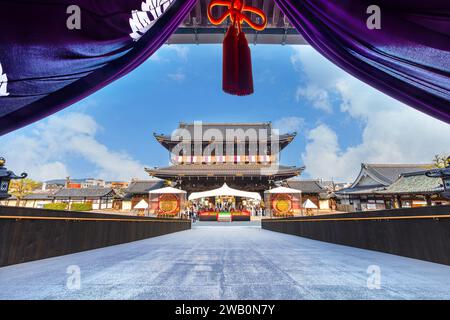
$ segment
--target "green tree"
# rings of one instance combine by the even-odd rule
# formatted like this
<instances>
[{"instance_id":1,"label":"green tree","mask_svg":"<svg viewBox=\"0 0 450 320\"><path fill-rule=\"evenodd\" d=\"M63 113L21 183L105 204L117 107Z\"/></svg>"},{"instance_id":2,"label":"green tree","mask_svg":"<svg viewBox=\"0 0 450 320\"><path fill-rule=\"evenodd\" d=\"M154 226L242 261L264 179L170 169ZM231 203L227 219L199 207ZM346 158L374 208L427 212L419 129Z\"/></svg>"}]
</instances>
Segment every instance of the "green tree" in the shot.
<instances>
[{"instance_id":1,"label":"green tree","mask_svg":"<svg viewBox=\"0 0 450 320\"><path fill-rule=\"evenodd\" d=\"M443 155L445 154L437 155L439 154L435 155L433 160L432 163L433 167L436 168L443 168L447 166L447 159L450 157L447 155Z\"/></svg>"},{"instance_id":2,"label":"green tree","mask_svg":"<svg viewBox=\"0 0 450 320\"><path fill-rule=\"evenodd\" d=\"M26 195L30 194L41 185L40 183L31 179L27 178L26 179L12 180L10 184L9 191L9 192L17 198L17 204L19 207L21 201Z\"/></svg>"}]
</instances>

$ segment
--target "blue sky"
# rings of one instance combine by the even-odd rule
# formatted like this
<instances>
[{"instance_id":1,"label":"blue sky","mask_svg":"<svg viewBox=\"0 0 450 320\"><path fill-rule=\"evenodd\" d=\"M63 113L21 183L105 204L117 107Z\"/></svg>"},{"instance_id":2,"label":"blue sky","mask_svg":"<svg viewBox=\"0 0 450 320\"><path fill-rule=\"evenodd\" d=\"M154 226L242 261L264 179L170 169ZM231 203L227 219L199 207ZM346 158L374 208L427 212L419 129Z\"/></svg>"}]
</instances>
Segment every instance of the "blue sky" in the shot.
<instances>
[{"instance_id":1,"label":"blue sky","mask_svg":"<svg viewBox=\"0 0 450 320\"><path fill-rule=\"evenodd\" d=\"M222 72L222 47L215 45L207 46L186 46L188 52L180 52L173 49L167 49L157 55L156 59L150 60L132 73L96 94L89 100L97 105L89 110L83 107L84 103L79 103L71 111L82 110L93 116L104 129L98 139L114 149L125 149L131 154L145 163L158 166L167 164L168 155L151 136L152 132L162 132L170 134L177 126L179 121L189 122L199 120L206 122L248 122L269 121L276 122L283 118L298 117L313 119L317 121L330 122L334 116L306 106L303 107L294 98L298 83L302 79L292 66L290 59L291 51L287 47L258 46L253 49L253 59L255 94L245 97L239 97L226 94L221 90ZM283 162L292 165L301 165L300 152L306 146L302 126L298 126L299 135L293 144L283 152ZM351 133L347 138L352 139Z\"/></svg>"},{"instance_id":2,"label":"blue sky","mask_svg":"<svg viewBox=\"0 0 450 320\"><path fill-rule=\"evenodd\" d=\"M362 83L333 65L308 46L277 46L265 45L251 46L254 72L255 94L247 97L238 97L225 94L221 91L222 63L222 49L220 45L163 46L151 59L134 71L91 96L51 117L2 137L0 152L6 156L12 169L29 172L36 179L64 178L66 174L72 177L97 177L114 180L119 179L127 180L133 177L145 178L144 166L164 166L168 164L168 152L153 139L152 132L172 133L179 121L232 122L249 122L270 121L282 131L298 131L298 136L282 154L282 164L307 166L304 177L349 180L357 174L361 162L395 162L400 163L429 162L434 154L448 152L450 144L444 137L450 134L449 126L409 108Z\"/></svg>"}]
</instances>

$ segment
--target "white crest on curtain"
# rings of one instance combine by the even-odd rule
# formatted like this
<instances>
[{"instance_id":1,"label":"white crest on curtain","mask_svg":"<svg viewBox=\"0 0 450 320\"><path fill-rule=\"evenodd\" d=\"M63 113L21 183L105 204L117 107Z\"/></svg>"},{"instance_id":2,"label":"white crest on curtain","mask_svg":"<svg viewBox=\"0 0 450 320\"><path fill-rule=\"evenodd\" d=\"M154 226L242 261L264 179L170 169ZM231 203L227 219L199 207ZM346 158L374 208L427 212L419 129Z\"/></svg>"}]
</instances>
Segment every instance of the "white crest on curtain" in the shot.
<instances>
[{"instance_id":1,"label":"white crest on curtain","mask_svg":"<svg viewBox=\"0 0 450 320\"><path fill-rule=\"evenodd\" d=\"M4 96L8 96L9 94L7 91L7 83L8 81L6 73L3 73L3 71L2 66L0 61L0 97Z\"/></svg>"},{"instance_id":2,"label":"white crest on curtain","mask_svg":"<svg viewBox=\"0 0 450 320\"><path fill-rule=\"evenodd\" d=\"M130 35L131 38L136 41L140 39L152 26L158 19L167 9L175 0L147 0L143 2L142 1L141 10L136 10L132 11L131 15L129 22L132 32Z\"/></svg>"}]
</instances>

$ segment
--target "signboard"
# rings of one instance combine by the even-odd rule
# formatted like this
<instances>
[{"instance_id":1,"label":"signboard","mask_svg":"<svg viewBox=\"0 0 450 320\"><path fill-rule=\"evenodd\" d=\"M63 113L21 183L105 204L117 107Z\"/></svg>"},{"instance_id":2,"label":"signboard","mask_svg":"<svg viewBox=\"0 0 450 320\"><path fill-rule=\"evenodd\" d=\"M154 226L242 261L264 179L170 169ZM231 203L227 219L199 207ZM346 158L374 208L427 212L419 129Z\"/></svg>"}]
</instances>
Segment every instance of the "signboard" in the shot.
<instances>
[{"instance_id":1,"label":"signboard","mask_svg":"<svg viewBox=\"0 0 450 320\"><path fill-rule=\"evenodd\" d=\"M276 214L287 214L291 212L292 210L292 199L290 195L286 194L277 194L272 202L272 207Z\"/></svg>"},{"instance_id":2,"label":"signboard","mask_svg":"<svg viewBox=\"0 0 450 320\"><path fill-rule=\"evenodd\" d=\"M177 196L173 194L164 194L159 197L159 209L160 213L165 214L174 214L178 213L179 209L179 200Z\"/></svg>"}]
</instances>

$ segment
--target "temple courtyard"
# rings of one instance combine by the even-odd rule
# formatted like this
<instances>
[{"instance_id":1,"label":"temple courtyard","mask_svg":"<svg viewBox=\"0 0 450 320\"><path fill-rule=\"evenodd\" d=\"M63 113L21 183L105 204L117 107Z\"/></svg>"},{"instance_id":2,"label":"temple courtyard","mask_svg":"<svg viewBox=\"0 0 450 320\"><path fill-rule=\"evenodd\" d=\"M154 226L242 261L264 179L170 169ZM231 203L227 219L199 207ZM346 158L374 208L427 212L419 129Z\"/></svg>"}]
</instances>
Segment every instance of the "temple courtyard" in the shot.
<instances>
[{"instance_id":1,"label":"temple courtyard","mask_svg":"<svg viewBox=\"0 0 450 320\"><path fill-rule=\"evenodd\" d=\"M190 230L120 245L27 263L0 268L0 299L450 299L450 266L443 265L371 251L337 245L269 231L261 229L258 222L222 223L194 223ZM374 279L373 270L379 271Z\"/></svg>"}]
</instances>

